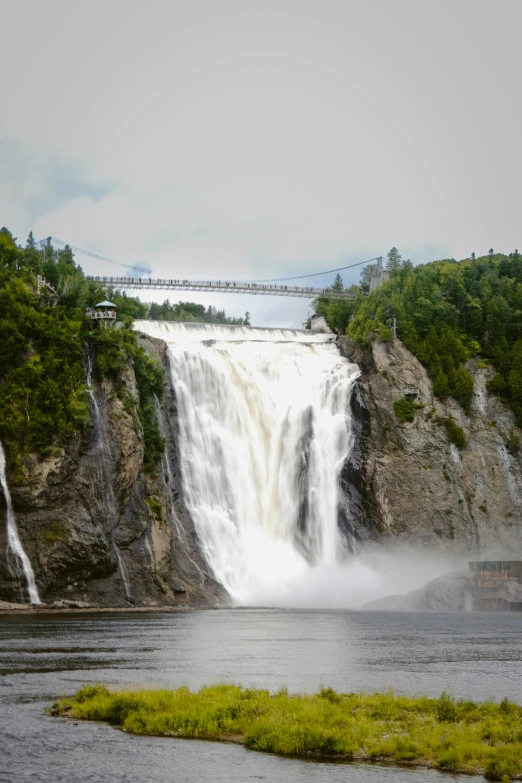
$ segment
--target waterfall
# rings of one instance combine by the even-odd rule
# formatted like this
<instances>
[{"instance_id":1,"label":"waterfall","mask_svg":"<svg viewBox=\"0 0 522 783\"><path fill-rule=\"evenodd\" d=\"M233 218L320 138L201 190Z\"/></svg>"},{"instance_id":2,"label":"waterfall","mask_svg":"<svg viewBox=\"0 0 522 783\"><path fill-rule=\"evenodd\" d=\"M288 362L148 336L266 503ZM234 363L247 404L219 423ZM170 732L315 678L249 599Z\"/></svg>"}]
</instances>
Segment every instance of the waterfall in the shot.
<instances>
[{"instance_id":1,"label":"waterfall","mask_svg":"<svg viewBox=\"0 0 522 783\"><path fill-rule=\"evenodd\" d=\"M117 559L118 567L124 588L126 601L132 602L132 597L130 583L121 553L113 539L113 530L118 520L118 509L112 479L111 456L110 444L103 421L93 382L93 356L87 345L85 345L87 380L87 392L92 413L95 438L96 471L91 474L90 482L92 491L92 495L96 502L99 517L104 520L108 520L108 526L111 532L110 539Z\"/></svg>"},{"instance_id":2,"label":"waterfall","mask_svg":"<svg viewBox=\"0 0 522 783\"><path fill-rule=\"evenodd\" d=\"M191 544L190 537L176 514L174 491L174 480L168 455L167 446L167 433L165 425L164 417L160 402L154 393L154 400L156 416L161 435L165 440L165 448L161 459L163 483L166 490L169 496L170 504L170 517L176 540L179 545L184 557L191 563L197 575L200 585L203 585L205 580L205 574L191 555Z\"/></svg>"},{"instance_id":3,"label":"waterfall","mask_svg":"<svg viewBox=\"0 0 522 783\"><path fill-rule=\"evenodd\" d=\"M344 543L338 527L339 476L350 450L352 438L348 396L360 370L341 356L330 336L295 330L265 329L197 324L137 321L134 329L166 341L178 409L182 477L185 500L205 555L216 577L239 603L268 601L283 586L305 580L316 570L336 567L343 558Z\"/></svg>"},{"instance_id":4,"label":"waterfall","mask_svg":"<svg viewBox=\"0 0 522 783\"><path fill-rule=\"evenodd\" d=\"M128 602L132 603L132 598L129 578L119 549L114 543L114 548L116 555L118 563L118 567L122 581L124 586L125 596Z\"/></svg>"},{"instance_id":5,"label":"waterfall","mask_svg":"<svg viewBox=\"0 0 522 783\"><path fill-rule=\"evenodd\" d=\"M17 526L6 476L6 459L2 444L0 443L0 482L5 498L7 513L7 552L8 556L7 560L9 569L13 578L17 578L21 570L24 574L29 595L29 599L32 604L41 604L35 581L34 572L29 559L23 548L18 532ZM10 559L14 559L16 565L12 568Z\"/></svg>"}]
</instances>

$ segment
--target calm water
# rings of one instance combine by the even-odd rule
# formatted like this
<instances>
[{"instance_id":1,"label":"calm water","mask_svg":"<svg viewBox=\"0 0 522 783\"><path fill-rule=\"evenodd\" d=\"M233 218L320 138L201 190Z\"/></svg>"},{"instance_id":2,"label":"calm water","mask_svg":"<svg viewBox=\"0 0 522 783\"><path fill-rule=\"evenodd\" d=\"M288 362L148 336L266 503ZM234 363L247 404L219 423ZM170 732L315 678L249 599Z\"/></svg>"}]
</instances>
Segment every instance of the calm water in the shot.
<instances>
[{"instance_id":1,"label":"calm water","mask_svg":"<svg viewBox=\"0 0 522 783\"><path fill-rule=\"evenodd\" d=\"M114 783L239 783L262 780L313 783L377 783L442 783L455 778L437 773L378 766L305 762L255 753L234 745L184 740L132 737L104 725L78 723L44 716L44 707L60 695L72 693L85 682L101 681L111 685L178 686L185 683L192 687L211 682L234 682L273 689L314 690L325 684L342 691L384 689L437 695L445 689L459 696L479 699L508 697L522 704L522 614L422 614L319 612L262 610L233 610L170 614L131 614L0 616L0 783L27 781Z\"/></svg>"}]
</instances>

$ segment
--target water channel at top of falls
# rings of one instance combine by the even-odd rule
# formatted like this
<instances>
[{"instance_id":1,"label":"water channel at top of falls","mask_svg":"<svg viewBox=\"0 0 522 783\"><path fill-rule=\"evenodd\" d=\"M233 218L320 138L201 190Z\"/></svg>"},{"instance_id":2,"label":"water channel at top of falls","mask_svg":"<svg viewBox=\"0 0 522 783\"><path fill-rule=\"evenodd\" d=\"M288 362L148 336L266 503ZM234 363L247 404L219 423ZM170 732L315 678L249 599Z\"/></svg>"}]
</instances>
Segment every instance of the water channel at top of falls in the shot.
<instances>
[{"instance_id":1,"label":"water channel at top of falls","mask_svg":"<svg viewBox=\"0 0 522 783\"><path fill-rule=\"evenodd\" d=\"M360 369L340 355L332 336L296 330L262 329L222 325L137 321L134 329L166 342L177 403L181 465L185 501L195 525L205 556L218 579L238 603L276 603L299 591L310 578L339 565L345 553L345 540L337 526L340 497L339 476L353 442L349 398Z\"/></svg>"},{"instance_id":2,"label":"water channel at top of falls","mask_svg":"<svg viewBox=\"0 0 522 783\"><path fill-rule=\"evenodd\" d=\"M284 758L250 751L234 744L131 735L101 723L52 718L43 711L59 696L71 694L86 683L102 682L112 688L145 687L170 688L230 682L275 691L285 687L291 692L313 692L327 685L340 692L385 691L390 688L399 693L438 695L444 690L459 698L480 700L508 698L522 704L521 615L516 613L457 612L453 613L316 611L238 608L223 610L158 613L110 612L0 615L0 783L260 783L448 783L485 783L482 777L446 775L433 770L366 764L344 764Z\"/></svg>"}]
</instances>

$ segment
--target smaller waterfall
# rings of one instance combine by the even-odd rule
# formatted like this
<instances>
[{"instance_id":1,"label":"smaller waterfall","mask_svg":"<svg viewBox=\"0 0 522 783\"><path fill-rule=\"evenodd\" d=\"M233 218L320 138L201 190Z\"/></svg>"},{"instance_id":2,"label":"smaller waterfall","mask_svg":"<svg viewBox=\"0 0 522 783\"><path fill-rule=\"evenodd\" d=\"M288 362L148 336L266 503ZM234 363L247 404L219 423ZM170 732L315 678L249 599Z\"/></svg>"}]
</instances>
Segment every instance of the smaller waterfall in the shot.
<instances>
[{"instance_id":1,"label":"smaller waterfall","mask_svg":"<svg viewBox=\"0 0 522 783\"><path fill-rule=\"evenodd\" d=\"M95 439L96 472L91 479L92 494L96 501L100 518L107 520L111 531L111 541L117 558L119 571L123 582L126 600L131 601L131 591L129 578L119 550L112 538L112 532L118 521L118 510L111 473L111 452L110 445L103 422L100 408L93 385L93 357L87 346L85 347L87 378L87 391L93 416Z\"/></svg>"},{"instance_id":2,"label":"smaller waterfall","mask_svg":"<svg viewBox=\"0 0 522 783\"><path fill-rule=\"evenodd\" d=\"M6 475L6 459L2 444L0 442L0 483L2 487L5 498L7 510L7 536L8 566L12 576L17 577L19 573L20 566L26 579L30 602L34 604L41 604L35 581L34 572L29 559L23 548L18 532L10 494L8 487ZM14 558L16 563L16 567L11 569L10 560L10 556Z\"/></svg>"},{"instance_id":3,"label":"smaller waterfall","mask_svg":"<svg viewBox=\"0 0 522 783\"><path fill-rule=\"evenodd\" d=\"M120 551L114 543L114 548L117 558L119 571L124 585L125 595L127 600L131 603L133 602L132 599L129 579Z\"/></svg>"}]
</instances>

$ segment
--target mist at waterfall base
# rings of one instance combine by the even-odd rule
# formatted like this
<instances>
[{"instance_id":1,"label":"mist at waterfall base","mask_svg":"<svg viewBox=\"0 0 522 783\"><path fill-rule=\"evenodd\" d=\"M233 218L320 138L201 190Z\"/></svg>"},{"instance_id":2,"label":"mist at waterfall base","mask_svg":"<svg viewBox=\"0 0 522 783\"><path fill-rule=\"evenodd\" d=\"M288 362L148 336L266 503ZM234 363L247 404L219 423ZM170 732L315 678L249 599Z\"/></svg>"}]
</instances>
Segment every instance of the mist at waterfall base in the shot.
<instances>
[{"instance_id":1,"label":"mist at waterfall base","mask_svg":"<svg viewBox=\"0 0 522 783\"><path fill-rule=\"evenodd\" d=\"M296 330L262 329L201 324L137 321L134 328L167 343L171 374L176 396L184 498L207 561L236 604L249 606L354 608L381 596L412 590L446 570L443 564L412 553L365 549L359 556L353 531L338 529L339 506L347 501L341 495L339 477L354 442L349 396L360 369L340 355L332 336Z\"/></svg>"}]
</instances>

